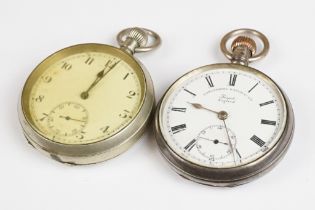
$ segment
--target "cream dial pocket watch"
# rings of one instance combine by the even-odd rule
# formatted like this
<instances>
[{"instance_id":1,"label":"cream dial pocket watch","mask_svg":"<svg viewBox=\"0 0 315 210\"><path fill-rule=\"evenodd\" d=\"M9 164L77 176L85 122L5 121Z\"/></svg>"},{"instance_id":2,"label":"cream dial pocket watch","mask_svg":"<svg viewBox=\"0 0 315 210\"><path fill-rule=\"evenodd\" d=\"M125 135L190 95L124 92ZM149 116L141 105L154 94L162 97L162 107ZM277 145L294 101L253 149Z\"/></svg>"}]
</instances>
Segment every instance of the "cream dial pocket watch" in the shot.
<instances>
[{"instance_id":1,"label":"cream dial pocket watch","mask_svg":"<svg viewBox=\"0 0 315 210\"><path fill-rule=\"evenodd\" d=\"M155 102L153 85L149 74L141 63L132 55L136 52L144 52L152 50L160 44L160 37L153 31L141 28L129 28L120 32L117 37L120 48L102 44L80 44L63 49L53 54L40 63L29 76L24 86L19 105L19 116L26 138L31 145L49 155L54 159L63 163L76 164L90 164L106 160L114 157L125 151L138 140L149 122ZM152 45L148 46L148 37L152 37Z\"/></svg>"},{"instance_id":2,"label":"cream dial pocket watch","mask_svg":"<svg viewBox=\"0 0 315 210\"><path fill-rule=\"evenodd\" d=\"M224 36L221 42L221 50L232 63L228 64L214 64L200 67L187 73L176 81L167 91L158 105L155 118L155 128L157 143L163 155L177 173L184 177L199 183L216 186L233 186L246 183L260 176L271 169L285 154L290 144L294 129L294 117L291 105L287 97L280 87L269 77L260 71L248 66L248 63L260 59L268 53L269 43L266 37L260 32L249 29L240 29L231 32ZM262 42L263 49L256 53L256 41ZM232 39L231 50L227 50L227 44Z\"/></svg>"}]
</instances>

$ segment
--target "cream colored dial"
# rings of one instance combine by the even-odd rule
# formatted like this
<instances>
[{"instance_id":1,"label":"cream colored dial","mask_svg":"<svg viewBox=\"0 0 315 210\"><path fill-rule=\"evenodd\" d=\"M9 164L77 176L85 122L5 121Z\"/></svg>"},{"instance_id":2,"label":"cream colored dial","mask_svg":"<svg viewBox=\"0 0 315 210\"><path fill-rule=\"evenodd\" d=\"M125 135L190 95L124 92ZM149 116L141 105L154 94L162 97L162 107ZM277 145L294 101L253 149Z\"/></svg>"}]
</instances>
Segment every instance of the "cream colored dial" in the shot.
<instances>
[{"instance_id":1,"label":"cream colored dial","mask_svg":"<svg viewBox=\"0 0 315 210\"><path fill-rule=\"evenodd\" d=\"M48 127L53 134L54 132L54 138L57 136L65 136L63 137L71 136L77 134L82 131L85 127L88 121L88 113L86 109L81 105L77 103L70 102L67 102L60 104L52 110L51 111L47 117Z\"/></svg>"},{"instance_id":2,"label":"cream colored dial","mask_svg":"<svg viewBox=\"0 0 315 210\"><path fill-rule=\"evenodd\" d=\"M138 64L130 63L130 59L127 55L121 56L112 49L107 52L95 52L91 51L75 53L69 55L61 56L53 62L42 64L39 65L29 78L23 92L24 107L23 107L29 122L40 134L53 141L65 144L84 144L93 143L111 137L120 131L125 127L135 118L141 107L144 99L145 87L145 83L141 68Z\"/></svg>"}]
</instances>

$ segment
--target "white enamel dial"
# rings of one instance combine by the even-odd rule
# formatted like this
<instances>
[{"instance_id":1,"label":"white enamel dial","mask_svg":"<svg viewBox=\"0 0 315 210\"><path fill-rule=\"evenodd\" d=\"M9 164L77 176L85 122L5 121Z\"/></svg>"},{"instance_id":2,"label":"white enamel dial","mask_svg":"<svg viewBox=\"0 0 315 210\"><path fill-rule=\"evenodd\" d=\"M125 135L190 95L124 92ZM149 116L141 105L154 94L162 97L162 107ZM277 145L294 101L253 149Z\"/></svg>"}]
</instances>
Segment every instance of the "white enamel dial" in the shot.
<instances>
[{"instance_id":1,"label":"white enamel dial","mask_svg":"<svg viewBox=\"0 0 315 210\"><path fill-rule=\"evenodd\" d=\"M278 141L284 129L286 121L286 107L284 99L279 89L272 81L262 74L254 70L243 70L235 68L222 67L215 69L207 70L207 67L202 67L199 73L195 74L188 74L174 84L166 94L161 105L159 122L161 127L162 134L166 142L173 151L183 158L198 165L216 168L224 168L235 167L247 164L261 157L268 152ZM218 115L227 113L226 118Z\"/></svg>"}]
</instances>

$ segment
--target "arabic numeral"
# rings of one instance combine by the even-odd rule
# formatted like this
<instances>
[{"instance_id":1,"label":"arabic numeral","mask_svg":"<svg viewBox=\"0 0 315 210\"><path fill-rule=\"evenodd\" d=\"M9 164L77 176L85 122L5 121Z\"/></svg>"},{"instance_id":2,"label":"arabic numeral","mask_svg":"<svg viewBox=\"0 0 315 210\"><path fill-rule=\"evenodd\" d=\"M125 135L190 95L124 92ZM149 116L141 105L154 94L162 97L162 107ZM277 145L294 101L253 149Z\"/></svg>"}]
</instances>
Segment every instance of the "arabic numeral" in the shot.
<instances>
[{"instance_id":1,"label":"arabic numeral","mask_svg":"<svg viewBox=\"0 0 315 210\"><path fill-rule=\"evenodd\" d=\"M72 67L72 65L66 62L65 61L61 67L61 69L68 70L70 70Z\"/></svg>"},{"instance_id":2,"label":"arabic numeral","mask_svg":"<svg viewBox=\"0 0 315 210\"><path fill-rule=\"evenodd\" d=\"M38 97L34 98L35 101L40 103L41 102L44 100L45 96L43 95L39 95Z\"/></svg>"},{"instance_id":3,"label":"arabic numeral","mask_svg":"<svg viewBox=\"0 0 315 210\"><path fill-rule=\"evenodd\" d=\"M77 137L76 138L81 140L84 139L85 136L83 136L87 133L83 131L79 134L75 136Z\"/></svg>"},{"instance_id":4,"label":"arabic numeral","mask_svg":"<svg viewBox=\"0 0 315 210\"><path fill-rule=\"evenodd\" d=\"M41 116L43 117L38 120L43 121L48 117L48 114L46 113L42 113L43 116Z\"/></svg>"},{"instance_id":5,"label":"arabic numeral","mask_svg":"<svg viewBox=\"0 0 315 210\"><path fill-rule=\"evenodd\" d=\"M52 77L47 75L45 76L43 76L42 79L45 83L50 83L52 81Z\"/></svg>"},{"instance_id":6,"label":"arabic numeral","mask_svg":"<svg viewBox=\"0 0 315 210\"><path fill-rule=\"evenodd\" d=\"M127 98L131 99L137 94L133 91L129 91L129 94L128 92Z\"/></svg>"},{"instance_id":7,"label":"arabic numeral","mask_svg":"<svg viewBox=\"0 0 315 210\"><path fill-rule=\"evenodd\" d=\"M100 128L100 130L102 133L106 133L108 131L109 127L110 126L107 126Z\"/></svg>"},{"instance_id":8,"label":"arabic numeral","mask_svg":"<svg viewBox=\"0 0 315 210\"><path fill-rule=\"evenodd\" d=\"M129 118L127 117L132 118L131 113L127 110L123 110L123 113L121 113L120 112L119 117L124 118Z\"/></svg>"},{"instance_id":9,"label":"arabic numeral","mask_svg":"<svg viewBox=\"0 0 315 210\"><path fill-rule=\"evenodd\" d=\"M90 65L94 62L94 58L90 57L89 57L85 60L85 64Z\"/></svg>"}]
</instances>

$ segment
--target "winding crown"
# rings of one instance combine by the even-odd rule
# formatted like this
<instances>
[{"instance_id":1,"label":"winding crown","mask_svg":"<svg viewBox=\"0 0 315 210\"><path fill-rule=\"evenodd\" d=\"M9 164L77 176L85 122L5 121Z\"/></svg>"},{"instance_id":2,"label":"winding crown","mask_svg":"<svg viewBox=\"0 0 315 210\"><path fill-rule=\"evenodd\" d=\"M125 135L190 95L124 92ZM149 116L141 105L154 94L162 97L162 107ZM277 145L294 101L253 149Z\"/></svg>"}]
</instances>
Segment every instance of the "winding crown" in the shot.
<instances>
[{"instance_id":1,"label":"winding crown","mask_svg":"<svg viewBox=\"0 0 315 210\"><path fill-rule=\"evenodd\" d=\"M136 28L131 28L128 33L127 36L128 37L132 38L132 39L136 40L140 47L142 47L146 45L148 41L148 37L146 33L140 28L134 27Z\"/></svg>"},{"instance_id":2,"label":"winding crown","mask_svg":"<svg viewBox=\"0 0 315 210\"><path fill-rule=\"evenodd\" d=\"M246 47L250 50L252 57L256 52L256 48L257 50L256 44L254 40L248 37L244 36L240 36L238 37L232 42L231 47L232 51L233 51L238 47Z\"/></svg>"}]
</instances>

